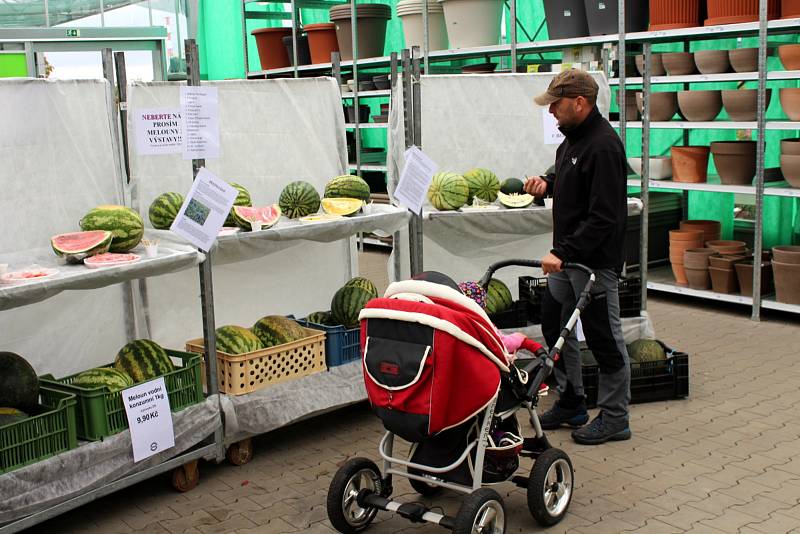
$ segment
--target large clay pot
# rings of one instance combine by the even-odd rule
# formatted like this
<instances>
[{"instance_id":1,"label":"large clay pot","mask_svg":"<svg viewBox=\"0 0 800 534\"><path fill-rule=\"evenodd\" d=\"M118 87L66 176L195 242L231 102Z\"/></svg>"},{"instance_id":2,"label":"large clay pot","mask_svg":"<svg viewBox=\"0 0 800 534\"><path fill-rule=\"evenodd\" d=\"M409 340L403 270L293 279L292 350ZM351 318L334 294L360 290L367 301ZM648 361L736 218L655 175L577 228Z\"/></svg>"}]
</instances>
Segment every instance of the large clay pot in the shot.
<instances>
[{"instance_id":1,"label":"large clay pot","mask_svg":"<svg viewBox=\"0 0 800 534\"><path fill-rule=\"evenodd\" d=\"M785 263L774 261L772 262L776 295L776 301L789 304L800 304L800 263Z\"/></svg>"},{"instance_id":2,"label":"large clay pot","mask_svg":"<svg viewBox=\"0 0 800 534\"><path fill-rule=\"evenodd\" d=\"M707 11L708 17L704 22L705 26L719 25L752 22L759 20L759 0L707 0ZM780 17L780 0L768 0L768 19L774 19Z\"/></svg>"},{"instance_id":3,"label":"large clay pot","mask_svg":"<svg viewBox=\"0 0 800 534\"><path fill-rule=\"evenodd\" d=\"M694 52L694 59L696 66L700 73L705 74L714 74L730 72L731 67L729 57L728 50L702 50Z\"/></svg>"},{"instance_id":4,"label":"large clay pot","mask_svg":"<svg viewBox=\"0 0 800 534\"><path fill-rule=\"evenodd\" d=\"M800 246L784 245L778 246L772 248L773 257L774 261L789 264L800 264Z\"/></svg>"},{"instance_id":5,"label":"large clay pot","mask_svg":"<svg viewBox=\"0 0 800 534\"><path fill-rule=\"evenodd\" d=\"M756 172L756 141L719 141L712 142L710 147L714 162L722 184L729 185L750 185Z\"/></svg>"},{"instance_id":6,"label":"large clay pot","mask_svg":"<svg viewBox=\"0 0 800 534\"><path fill-rule=\"evenodd\" d=\"M662 76L667 75L663 65L662 54L658 53L653 53L651 56L651 76ZM635 61L636 67L640 75L644 76L644 70L643 61L644 63L643 55L635 55Z\"/></svg>"},{"instance_id":7,"label":"large clay pot","mask_svg":"<svg viewBox=\"0 0 800 534\"><path fill-rule=\"evenodd\" d=\"M679 91L677 94L677 100L681 114L689 121L713 121L719 113L722 107L721 94L719 90L692 90L690 91Z\"/></svg>"},{"instance_id":8,"label":"large clay pot","mask_svg":"<svg viewBox=\"0 0 800 534\"><path fill-rule=\"evenodd\" d=\"M781 18L787 19L792 18L800 17L800 0L781 0Z\"/></svg>"},{"instance_id":9,"label":"large clay pot","mask_svg":"<svg viewBox=\"0 0 800 534\"><path fill-rule=\"evenodd\" d=\"M800 120L800 88L781 88L779 93L781 106L784 112L790 120L795 121Z\"/></svg>"},{"instance_id":10,"label":"large clay pot","mask_svg":"<svg viewBox=\"0 0 800 534\"><path fill-rule=\"evenodd\" d=\"M406 49L415 46L419 46L421 50L424 49L424 27L423 14L424 10L422 0L400 0L397 4L396 12L402 22ZM442 4L432 1L427 1L429 33L429 50L444 50L448 48L447 32Z\"/></svg>"},{"instance_id":11,"label":"large clay pot","mask_svg":"<svg viewBox=\"0 0 800 534\"><path fill-rule=\"evenodd\" d=\"M339 50L336 34L336 25L333 23L306 24L303 28L307 33L311 58L312 63L331 63L331 53Z\"/></svg>"},{"instance_id":12,"label":"large clay pot","mask_svg":"<svg viewBox=\"0 0 800 534\"><path fill-rule=\"evenodd\" d=\"M707 269L709 265L709 257L717 254L713 249L705 248L694 248L690 249L685 249L684 254L683 263L686 268L697 269Z\"/></svg>"},{"instance_id":13,"label":"large clay pot","mask_svg":"<svg viewBox=\"0 0 800 534\"><path fill-rule=\"evenodd\" d=\"M709 268L713 268L724 269L734 271L734 263L748 259L744 256L736 255L719 255L715 256L709 256Z\"/></svg>"},{"instance_id":14,"label":"large clay pot","mask_svg":"<svg viewBox=\"0 0 800 534\"><path fill-rule=\"evenodd\" d=\"M706 290L710 288L709 274L708 269L694 269L684 266L684 269L688 284L691 289L700 290Z\"/></svg>"},{"instance_id":15,"label":"large clay pot","mask_svg":"<svg viewBox=\"0 0 800 534\"><path fill-rule=\"evenodd\" d=\"M721 90L723 105L729 116L732 121L755 121L757 113L757 101L758 91L755 89L741 89L737 90ZM771 89L767 89L765 107L769 106L771 95Z\"/></svg>"},{"instance_id":16,"label":"large clay pot","mask_svg":"<svg viewBox=\"0 0 800 534\"><path fill-rule=\"evenodd\" d=\"M787 70L796 70L800 69L800 44L786 44L778 47L778 55L783 66ZM800 0L798 0L798 4L800 5ZM796 15L800 17L800 14Z\"/></svg>"},{"instance_id":17,"label":"large clay pot","mask_svg":"<svg viewBox=\"0 0 800 534\"><path fill-rule=\"evenodd\" d=\"M680 222L679 228L682 230L686 230L703 231L703 243L719 239L721 228L721 222L714 220L685 220Z\"/></svg>"},{"instance_id":18,"label":"large clay pot","mask_svg":"<svg viewBox=\"0 0 800 534\"><path fill-rule=\"evenodd\" d=\"M700 0L650 0L649 8L650 16L650 21L649 30L651 31L693 27L700 25Z\"/></svg>"},{"instance_id":19,"label":"large clay pot","mask_svg":"<svg viewBox=\"0 0 800 534\"><path fill-rule=\"evenodd\" d=\"M710 149L704 146L673 146L671 149L673 181L685 183L704 183L707 179L707 172Z\"/></svg>"},{"instance_id":20,"label":"large clay pot","mask_svg":"<svg viewBox=\"0 0 800 534\"><path fill-rule=\"evenodd\" d=\"M752 260L746 260L735 264L735 268L738 281L742 296L753 296L753 276L754 266ZM772 267L771 262L765 261L761 263L761 294L763 295L772 293L773 284Z\"/></svg>"},{"instance_id":21,"label":"large clay pot","mask_svg":"<svg viewBox=\"0 0 800 534\"><path fill-rule=\"evenodd\" d=\"M264 70L287 67L290 65L288 55L282 39L286 36L291 36L292 32L292 28L278 27L273 28L261 28L252 30L251 34L255 37L260 62L262 70Z\"/></svg>"},{"instance_id":22,"label":"large clay pot","mask_svg":"<svg viewBox=\"0 0 800 534\"><path fill-rule=\"evenodd\" d=\"M746 247L746 243L742 241L728 240L717 240L706 242L706 246L716 251L721 254L740 254L744 252Z\"/></svg>"},{"instance_id":23,"label":"large clay pot","mask_svg":"<svg viewBox=\"0 0 800 534\"><path fill-rule=\"evenodd\" d=\"M501 23L504 4L503 0L440 0L443 7L449 42L451 49L457 49L473 47L497 45L500 39ZM588 26L585 33L588 35Z\"/></svg>"},{"instance_id":24,"label":"large clay pot","mask_svg":"<svg viewBox=\"0 0 800 534\"><path fill-rule=\"evenodd\" d=\"M639 112L636 97L636 92L631 90L627 90L624 92L624 102L626 117L626 121L636 121L639 117ZM620 98L623 93L617 91L617 103L620 104Z\"/></svg>"},{"instance_id":25,"label":"large clay pot","mask_svg":"<svg viewBox=\"0 0 800 534\"><path fill-rule=\"evenodd\" d=\"M800 155L800 138L792 138L788 139L782 139L780 144L781 150L780 154L795 155Z\"/></svg>"},{"instance_id":26,"label":"large clay pot","mask_svg":"<svg viewBox=\"0 0 800 534\"><path fill-rule=\"evenodd\" d=\"M677 230L669 230L669 239L670 243L679 241L690 242L694 242L698 241L702 242L704 236L704 232L700 230L693 229L689 230L690 229L681 229Z\"/></svg>"},{"instance_id":27,"label":"large clay pot","mask_svg":"<svg viewBox=\"0 0 800 534\"><path fill-rule=\"evenodd\" d=\"M650 120L654 122L668 121L674 116L677 110L677 97L676 92L653 92L650 96ZM641 92L636 93L637 105L640 114L643 113L643 96Z\"/></svg>"},{"instance_id":28,"label":"large clay pot","mask_svg":"<svg viewBox=\"0 0 800 534\"><path fill-rule=\"evenodd\" d=\"M662 54L662 62L668 75L688 75L696 72L696 67L693 54L689 52L671 52Z\"/></svg>"},{"instance_id":29,"label":"large clay pot","mask_svg":"<svg viewBox=\"0 0 800 534\"><path fill-rule=\"evenodd\" d=\"M392 15L390 6L382 4L356 4L356 14L358 21L358 52L359 58L367 58L383 56L387 23ZM346 61L353 59L352 40L352 13L350 4L331 6L330 11L330 19L336 26L337 38L341 59Z\"/></svg>"},{"instance_id":30,"label":"large clay pot","mask_svg":"<svg viewBox=\"0 0 800 534\"><path fill-rule=\"evenodd\" d=\"M800 188L800 155L782 154L780 156L780 167L784 178L793 188Z\"/></svg>"},{"instance_id":31,"label":"large clay pot","mask_svg":"<svg viewBox=\"0 0 800 534\"><path fill-rule=\"evenodd\" d=\"M730 63L734 71L739 73L752 72L758 72L758 48L737 48L728 51Z\"/></svg>"},{"instance_id":32,"label":"large clay pot","mask_svg":"<svg viewBox=\"0 0 800 534\"><path fill-rule=\"evenodd\" d=\"M719 293L728 294L733 294L738 292L738 281L734 268L726 269L711 267L708 270L711 280L712 290Z\"/></svg>"}]
</instances>

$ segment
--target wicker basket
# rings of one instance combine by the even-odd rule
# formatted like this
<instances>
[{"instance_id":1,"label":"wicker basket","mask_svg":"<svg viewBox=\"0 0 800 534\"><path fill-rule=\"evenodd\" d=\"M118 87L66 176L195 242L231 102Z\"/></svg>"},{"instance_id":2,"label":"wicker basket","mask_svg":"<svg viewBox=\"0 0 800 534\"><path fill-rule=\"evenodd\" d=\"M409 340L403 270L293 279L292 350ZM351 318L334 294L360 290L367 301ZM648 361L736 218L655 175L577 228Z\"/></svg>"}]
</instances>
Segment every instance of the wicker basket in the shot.
<instances>
[{"instance_id":1,"label":"wicker basket","mask_svg":"<svg viewBox=\"0 0 800 534\"><path fill-rule=\"evenodd\" d=\"M299 340L243 354L233 355L217 351L218 368L217 373L220 392L232 395L247 394L277 383L306 376L326 370L325 359L325 333L314 329L304 328L307 336ZM186 342L186 351L204 353L203 338Z\"/></svg>"}]
</instances>

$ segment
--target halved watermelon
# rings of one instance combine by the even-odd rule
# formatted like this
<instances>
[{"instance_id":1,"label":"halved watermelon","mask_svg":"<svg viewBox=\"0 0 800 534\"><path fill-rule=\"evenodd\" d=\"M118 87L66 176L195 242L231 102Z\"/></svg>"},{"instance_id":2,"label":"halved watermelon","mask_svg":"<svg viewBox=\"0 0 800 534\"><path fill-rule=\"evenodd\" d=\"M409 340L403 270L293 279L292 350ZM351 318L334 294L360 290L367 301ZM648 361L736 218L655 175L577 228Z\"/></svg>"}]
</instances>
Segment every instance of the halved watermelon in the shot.
<instances>
[{"instance_id":1,"label":"halved watermelon","mask_svg":"<svg viewBox=\"0 0 800 534\"><path fill-rule=\"evenodd\" d=\"M233 218L236 224L242 229L247 231L251 230L251 223L259 221L262 225L262 229L266 229L271 227L277 223L281 215L281 209L276 203L269 206L257 207L233 206Z\"/></svg>"},{"instance_id":2,"label":"halved watermelon","mask_svg":"<svg viewBox=\"0 0 800 534\"><path fill-rule=\"evenodd\" d=\"M336 215L351 216L359 212L364 204L364 200L353 198L323 198L321 204L324 212Z\"/></svg>"},{"instance_id":3,"label":"halved watermelon","mask_svg":"<svg viewBox=\"0 0 800 534\"><path fill-rule=\"evenodd\" d=\"M68 263L79 263L88 257L108 252L112 241L113 233L109 231L101 230L74 232L57 235L51 238L51 246L56 255L65 258Z\"/></svg>"}]
</instances>

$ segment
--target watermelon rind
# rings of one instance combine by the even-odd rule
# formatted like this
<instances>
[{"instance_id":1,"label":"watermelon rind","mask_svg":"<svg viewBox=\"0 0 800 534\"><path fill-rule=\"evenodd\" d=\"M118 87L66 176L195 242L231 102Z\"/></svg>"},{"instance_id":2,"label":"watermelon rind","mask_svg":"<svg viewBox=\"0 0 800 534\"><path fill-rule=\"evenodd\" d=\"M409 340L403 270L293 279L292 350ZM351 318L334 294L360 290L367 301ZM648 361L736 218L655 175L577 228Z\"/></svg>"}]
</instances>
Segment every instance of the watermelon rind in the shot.
<instances>
[{"instance_id":1,"label":"watermelon rind","mask_svg":"<svg viewBox=\"0 0 800 534\"><path fill-rule=\"evenodd\" d=\"M243 186L234 182L229 182L231 186L237 189L238 193L233 205L234 206L252 206L252 200L249 191ZM236 226L233 216L233 209L230 210L225 222L225 226Z\"/></svg>"},{"instance_id":2,"label":"watermelon rind","mask_svg":"<svg viewBox=\"0 0 800 534\"><path fill-rule=\"evenodd\" d=\"M300 180L292 182L285 186L280 195L278 204L283 214L292 219L303 217L317 212L320 207L320 198L319 194L311 184L305 181Z\"/></svg>"},{"instance_id":3,"label":"watermelon rind","mask_svg":"<svg viewBox=\"0 0 800 534\"><path fill-rule=\"evenodd\" d=\"M323 198L321 201L322 210L326 213L335 215L346 216L352 216L361 211L364 201L360 199L343 197L341 198Z\"/></svg>"},{"instance_id":4,"label":"watermelon rind","mask_svg":"<svg viewBox=\"0 0 800 534\"><path fill-rule=\"evenodd\" d=\"M469 197L469 185L464 177L458 174L451 172L440 172L433 176L427 195L429 201L434 208L441 211L447 211L456 210L466 204Z\"/></svg>"},{"instance_id":5,"label":"watermelon rind","mask_svg":"<svg viewBox=\"0 0 800 534\"><path fill-rule=\"evenodd\" d=\"M175 366L166 351L157 343L148 339L139 339L131 342L122 347L117 354L114 364L114 368L125 373L136 383L148 381L175 370Z\"/></svg>"},{"instance_id":6,"label":"watermelon rind","mask_svg":"<svg viewBox=\"0 0 800 534\"><path fill-rule=\"evenodd\" d=\"M253 228L251 223L260 220L262 229L267 229L275 225L281 217L281 209L276 203L271 206L264 207L269 209L272 215L269 219L262 217L252 217L249 212L251 210L265 208L253 208L246 206L234 206L232 210L234 222L238 227L246 231L249 231Z\"/></svg>"},{"instance_id":7,"label":"watermelon rind","mask_svg":"<svg viewBox=\"0 0 800 534\"><path fill-rule=\"evenodd\" d=\"M14 408L28 412L33 410L38 406L39 396L39 380L32 366L21 356L12 352L0 352L0 406Z\"/></svg>"},{"instance_id":8,"label":"watermelon rind","mask_svg":"<svg viewBox=\"0 0 800 534\"><path fill-rule=\"evenodd\" d=\"M71 385L83 388L90 389L105 387L114 392L132 387L134 384L133 378L125 372L113 367L101 367L87 370L80 373L72 379Z\"/></svg>"},{"instance_id":9,"label":"watermelon rind","mask_svg":"<svg viewBox=\"0 0 800 534\"><path fill-rule=\"evenodd\" d=\"M507 194L514 194L512 193L523 194L524 192L524 185L523 181L517 178L511 177L504 180L501 184L500 188L500 192Z\"/></svg>"},{"instance_id":10,"label":"watermelon rind","mask_svg":"<svg viewBox=\"0 0 800 534\"><path fill-rule=\"evenodd\" d=\"M28 414L22 411L15 408L9 407L0 407L0 427L2 427L17 423L29 418Z\"/></svg>"},{"instance_id":11,"label":"watermelon rind","mask_svg":"<svg viewBox=\"0 0 800 534\"><path fill-rule=\"evenodd\" d=\"M358 176L352 175L344 175L335 177L328 181L325 187L324 194L324 198L355 198L364 201L368 201L371 193L370 188L367 182Z\"/></svg>"},{"instance_id":12,"label":"watermelon rind","mask_svg":"<svg viewBox=\"0 0 800 534\"><path fill-rule=\"evenodd\" d=\"M184 202L184 198L182 194L174 192L166 192L155 198L151 204L148 211L148 216L152 226L156 229L165 230L169 230L171 226L178 214Z\"/></svg>"},{"instance_id":13,"label":"watermelon rind","mask_svg":"<svg viewBox=\"0 0 800 534\"><path fill-rule=\"evenodd\" d=\"M511 292L504 282L498 279L492 278L489 283L487 288L486 303L485 309L487 313L491 314L504 312L510 309L513 302Z\"/></svg>"},{"instance_id":14,"label":"watermelon rind","mask_svg":"<svg viewBox=\"0 0 800 534\"><path fill-rule=\"evenodd\" d=\"M257 336L264 348L266 348L291 342L306 337L306 333L300 325L295 321L286 317L278 315L272 315L263 317L256 322L250 330Z\"/></svg>"},{"instance_id":15,"label":"watermelon rind","mask_svg":"<svg viewBox=\"0 0 800 534\"><path fill-rule=\"evenodd\" d=\"M467 203L471 203L474 196L488 202L494 202L500 189L500 183L498 178L492 171L482 168L473 168L462 175L468 183L469 191L469 195Z\"/></svg>"},{"instance_id":16,"label":"watermelon rind","mask_svg":"<svg viewBox=\"0 0 800 534\"><path fill-rule=\"evenodd\" d=\"M104 230L112 232L113 236L109 251L116 253L128 252L139 244L144 234L144 224L140 215L135 211L127 207L118 205L103 205L92 209L80 220L80 228L85 231Z\"/></svg>"},{"instance_id":17,"label":"watermelon rind","mask_svg":"<svg viewBox=\"0 0 800 534\"><path fill-rule=\"evenodd\" d=\"M263 345L257 336L250 329L235 325L226 325L216 329L216 350L222 352L232 355L244 354L262 349Z\"/></svg>"},{"instance_id":18,"label":"watermelon rind","mask_svg":"<svg viewBox=\"0 0 800 534\"><path fill-rule=\"evenodd\" d=\"M344 286L337 291L334 295L331 302L331 315L334 323L343 325L349 328L357 326L359 313L370 299L375 298L374 294L361 287L353 286Z\"/></svg>"},{"instance_id":19,"label":"watermelon rind","mask_svg":"<svg viewBox=\"0 0 800 534\"><path fill-rule=\"evenodd\" d=\"M533 196L529 194L507 194L502 193L498 193L498 200L504 207L512 209L529 207L535 200Z\"/></svg>"},{"instance_id":20,"label":"watermelon rind","mask_svg":"<svg viewBox=\"0 0 800 534\"><path fill-rule=\"evenodd\" d=\"M56 235L51 238L51 247L56 255L65 259L67 263L80 263L86 258L96 255L108 252L112 242L113 235L110 231L102 230L74 232Z\"/></svg>"}]
</instances>

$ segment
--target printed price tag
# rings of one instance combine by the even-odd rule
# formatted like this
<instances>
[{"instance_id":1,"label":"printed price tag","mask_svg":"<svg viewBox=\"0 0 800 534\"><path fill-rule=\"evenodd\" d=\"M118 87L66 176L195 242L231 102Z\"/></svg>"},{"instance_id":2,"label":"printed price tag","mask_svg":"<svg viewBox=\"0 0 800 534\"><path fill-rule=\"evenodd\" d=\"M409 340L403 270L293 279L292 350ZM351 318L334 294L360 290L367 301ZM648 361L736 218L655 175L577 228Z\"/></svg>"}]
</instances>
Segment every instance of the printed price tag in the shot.
<instances>
[{"instance_id":1,"label":"printed price tag","mask_svg":"<svg viewBox=\"0 0 800 534\"><path fill-rule=\"evenodd\" d=\"M175 446L174 433L167 391L164 378L159 378L121 391L122 396L131 434L134 462L138 462L167 449Z\"/></svg>"}]
</instances>

